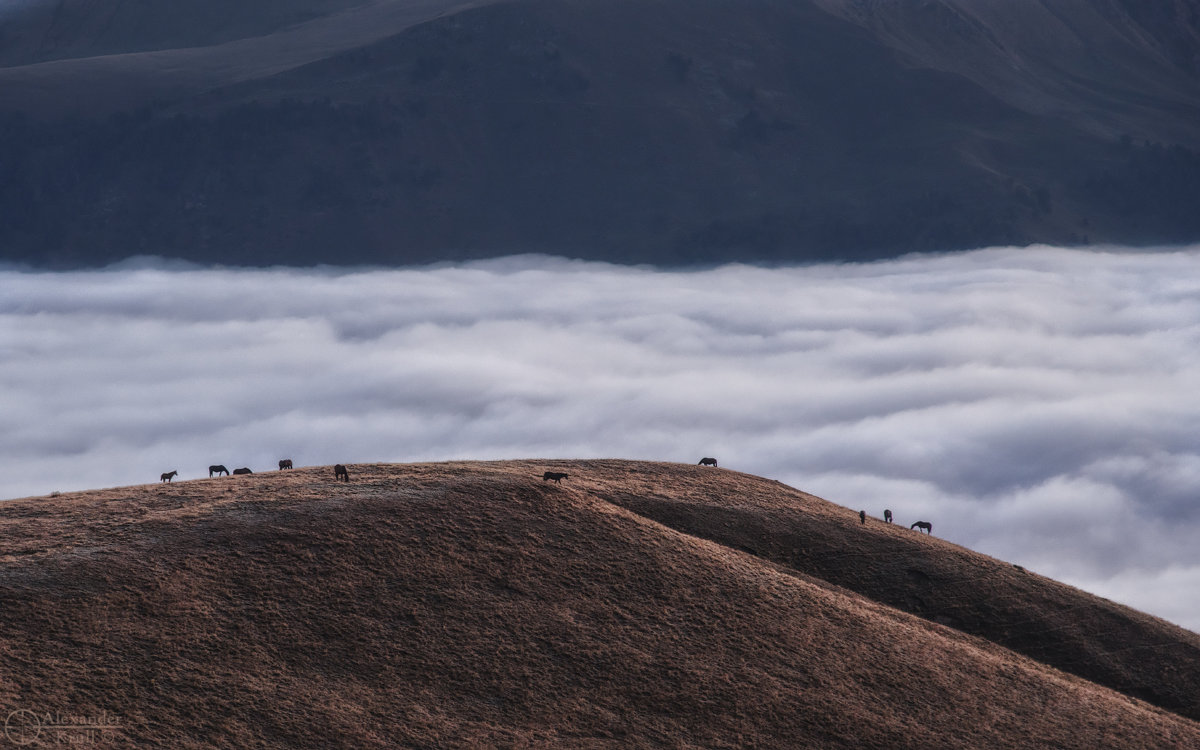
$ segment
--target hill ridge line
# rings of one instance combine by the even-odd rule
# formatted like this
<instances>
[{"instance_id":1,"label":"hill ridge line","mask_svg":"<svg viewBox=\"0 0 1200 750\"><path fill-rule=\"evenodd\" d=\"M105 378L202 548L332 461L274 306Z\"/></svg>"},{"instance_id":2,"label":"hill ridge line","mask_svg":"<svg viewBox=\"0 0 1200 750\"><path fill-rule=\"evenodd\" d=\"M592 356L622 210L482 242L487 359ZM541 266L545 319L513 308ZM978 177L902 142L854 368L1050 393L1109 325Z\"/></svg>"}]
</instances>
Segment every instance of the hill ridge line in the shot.
<instances>
[{"instance_id":1,"label":"hill ridge line","mask_svg":"<svg viewBox=\"0 0 1200 750\"><path fill-rule=\"evenodd\" d=\"M52 502L60 514L82 515L47 548L10 534L4 560L15 564L45 555L64 562L142 545L131 533L149 535L148 523L178 530L201 522L216 529L325 512L343 512L349 504L373 503L381 497L422 502L437 487L455 497L485 497L494 492L585 502L610 514L619 510L641 526L666 529L708 549L743 553L760 566L841 595L849 595L951 629L1064 672L1167 709L1193 720L1200 716L1200 676L1177 666L1200 661L1200 636L1162 620L948 541L875 520L863 527L856 512L772 479L722 468L715 469L683 463L613 459L520 459L516 460L350 464L351 483L334 482L331 466L319 466L233 478L204 479L72 493L55 498L33 498L0 504L0 531L5 520L47 523L42 505ZM548 468L569 473L562 485L540 479ZM1164 682L1158 673L1174 674Z\"/></svg>"},{"instance_id":2,"label":"hill ridge line","mask_svg":"<svg viewBox=\"0 0 1200 750\"><path fill-rule=\"evenodd\" d=\"M0 504L0 597L11 604L0 613L1 705L64 703L80 716L108 709L138 743L180 747L239 746L318 747L335 735L357 746L388 746L379 737L425 746L512 745L520 737L563 746L631 747L684 739L694 746L982 748L1053 744L1064 748L1197 746L1200 724L1167 708L1191 700L1194 674L1159 670L1197 661L1193 652L1160 650L1132 661L1087 648L1095 622L1071 614L1080 627L1043 641L1034 627L1013 628L1050 649L1023 651L936 620L943 602L904 567L918 565L935 582L974 555L895 528L864 536L856 513L778 482L740 472L670 463L605 459L348 464L351 482L335 482L330 466L84 492ZM1005 599L995 582L942 586L966 626L973 610L1014 621L1043 613L1043 626L1060 623L1042 602L1055 592L1036 579L996 566L1038 596ZM867 550L889 541L912 558L899 559L887 586L924 603L907 609L869 594L878 561L831 560L832 572L810 568L821 544ZM1165 631L1151 620L1119 615L1132 643L1151 642ZM547 469L569 474L560 485L540 478Z\"/></svg>"}]
</instances>

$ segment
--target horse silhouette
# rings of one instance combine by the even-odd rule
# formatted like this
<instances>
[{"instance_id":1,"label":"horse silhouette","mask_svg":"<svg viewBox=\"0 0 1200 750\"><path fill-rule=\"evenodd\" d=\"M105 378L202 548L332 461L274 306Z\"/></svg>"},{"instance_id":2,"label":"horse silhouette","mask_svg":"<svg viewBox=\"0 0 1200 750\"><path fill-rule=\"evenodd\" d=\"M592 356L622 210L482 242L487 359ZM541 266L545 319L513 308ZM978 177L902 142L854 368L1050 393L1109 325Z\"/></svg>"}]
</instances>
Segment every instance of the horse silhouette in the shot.
<instances>
[{"instance_id":1,"label":"horse silhouette","mask_svg":"<svg viewBox=\"0 0 1200 750\"><path fill-rule=\"evenodd\" d=\"M884 519L886 523L893 523L893 515L891 509L885 509L884 514Z\"/></svg>"},{"instance_id":2,"label":"horse silhouette","mask_svg":"<svg viewBox=\"0 0 1200 750\"><path fill-rule=\"evenodd\" d=\"M860 510L859 513L860 522L861 524L865 524L866 519L866 515L865 510Z\"/></svg>"},{"instance_id":3,"label":"horse silhouette","mask_svg":"<svg viewBox=\"0 0 1200 750\"><path fill-rule=\"evenodd\" d=\"M711 457L703 457L698 463L698 465L703 466L709 466L718 467L717 459Z\"/></svg>"},{"instance_id":4,"label":"horse silhouette","mask_svg":"<svg viewBox=\"0 0 1200 750\"><path fill-rule=\"evenodd\" d=\"M347 468L344 465L338 464L334 466L335 476L335 481L340 480L348 482L350 481Z\"/></svg>"},{"instance_id":5,"label":"horse silhouette","mask_svg":"<svg viewBox=\"0 0 1200 750\"><path fill-rule=\"evenodd\" d=\"M279 461L278 466L280 470L289 469L293 469L293 463L291 459L283 459Z\"/></svg>"},{"instance_id":6,"label":"horse silhouette","mask_svg":"<svg viewBox=\"0 0 1200 750\"><path fill-rule=\"evenodd\" d=\"M161 474L160 478L160 482L164 482L171 483L172 478L176 476L178 472L173 470L173 471L166 473Z\"/></svg>"},{"instance_id":7,"label":"horse silhouette","mask_svg":"<svg viewBox=\"0 0 1200 750\"><path fill-rule=\"evenodd\" d=\"M932 525L930 522L922 521L917 521L910 526L910 530L911 529L915 528L919 530L923 530L930 534L932 533Z\"/></svg>"},{"instance_id":8,"label":"horse silhouette","mask_svg":"<svg viewBox=\"0 0 1200 750\"><path fill-rule=\"evenodd\" d=\"M543 481L552 480L560 484L562 479L568 478L568 473L546 471L543 475Z\"/></svg>"},{"instance_id":9,"label":"horse silhouette","mask_svg":"<svg viewBox=\"0 0 1200 750\"><path fill-rule=\"evenodd\" d=\"M209 467L209 477L212 477L214 474L219 475L224 474L228 477L229 472L224 465L213 465Z\"/></svg>"},{"instance_id":10,"label":"horse silhouette","mask_svg":"<svg viewBox=\"0 0 1200 750\"><path fill-rule=\"evenodd\" d=\"M254 473L248 468L244 467L242 468L236 469L231 473L234 475L248 475Z\"/></svg>"}]
</instances>

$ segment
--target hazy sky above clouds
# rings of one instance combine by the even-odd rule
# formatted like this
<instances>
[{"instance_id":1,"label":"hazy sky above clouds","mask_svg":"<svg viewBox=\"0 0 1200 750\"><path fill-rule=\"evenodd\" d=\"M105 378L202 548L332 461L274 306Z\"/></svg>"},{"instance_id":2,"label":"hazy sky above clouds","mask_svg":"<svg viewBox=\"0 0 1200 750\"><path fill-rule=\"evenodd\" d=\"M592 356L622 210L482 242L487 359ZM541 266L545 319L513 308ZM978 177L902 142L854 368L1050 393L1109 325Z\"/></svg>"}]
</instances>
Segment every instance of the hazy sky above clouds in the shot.
<instances>
[{"instance_id":1,"label":"hazy sky above clouds","mask_svg":"<svg viewBox=\"0 0 1200 750\"><path fill-rule=\"evenodd\" d=\"M1200 630L1200 401L1200 248L1152 252L1096 252L1034 247L850 265L669 271L531 257L405 270L240 270L128 265L116 270L56 274L0 271L1 498L150 482L174 468L183 480L206 476L209 463L269 471L282 456L301 464L544 457L614 457L695 463L702 456L717 456L724 467L766 476L878 517L889 507L900 524L929 519L937 535Z\"/></svg>"}]
</instances>

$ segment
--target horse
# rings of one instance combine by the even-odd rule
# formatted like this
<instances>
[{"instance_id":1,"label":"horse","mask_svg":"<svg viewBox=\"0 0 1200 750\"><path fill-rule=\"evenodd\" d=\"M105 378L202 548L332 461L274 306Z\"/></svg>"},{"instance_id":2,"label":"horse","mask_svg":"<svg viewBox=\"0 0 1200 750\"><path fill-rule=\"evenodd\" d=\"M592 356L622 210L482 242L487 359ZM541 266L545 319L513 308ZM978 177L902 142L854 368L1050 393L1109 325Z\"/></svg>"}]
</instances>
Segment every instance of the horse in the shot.
<instances>
[{"instance_id":1,"label":"horse","mask_svg":"<svg viewBox=\"0 0 1200 750\"><path fill-rule=\"evenodd\" d=\"M547 471L543 475L543 481L552 480L560 484L562 479L569 478L567 473Z\"/></svg>"},{"instance_id":2,"label":"horse","mask_svg":"<svg viewBox=\"0 0 1200 750\"><path fill-rule=\"evenodd\" d=\"M860 510L859 513L860 522L861 524L865 524L866 520L866 515L865 510Z\"/></svg>"},{"instance_id":3,"label":"horse","mask_svg":"<svg viewBox=\"0 0 1200 750\"><path fill-rule=\"evenodd\" d=\"M171 483L172 478L176 476L178 472L173 470L173 471L166 473L161 474L160 478L160 482Z\"/></svg>"},{"instance_id":4,"label":"horse","mask_svg":"<svg viewBox=\"0 0 1200 750\"><path fill-rule=\"evenodd\" d=\"M291 459L283 459L278 462L278 466L280 470L289 469L293 469L293 463Z\"/></svg>"},{"instance_id":5,"label":"horse","mask_svg":"<svg viewBox=\"0 0 1200 750\"><path fill-rule=\"evenodd\" d=\"M893 515L890 509L885 509L884 514L884 519L886 523L893 523Z\"/></svg>"},{"instance_id":6,"label":"horse","mask_svg":"<svg viewBox=\"0 0 1200 750\"><path fill-rule=\"evenodd\" d=\"M236 469L231 473L234 475L248 475L254 473L248 468L244 467L242 468Z\"/></svg>"},{"instance_id":7,"label":"horse","mask_svg":"<svg viewBox=\"0 0 1200 750\"><path fill-rule=\"evenodd\" d=\"M209 467L209 476L210 478L215 474L220 476L223 472L227 477L229 474L229 472L224 465L213 465Z\"/></svg>"},{"instance_id":8,"label":"horse","mask_svg":"<svg viewBox=\"0 0 1200 750\"><path fill-rule=\"evenodd\" d=\"M932 525L930 522L922 521L918 521L910 526L910 530L911 529L915 528L919 530L923 530L930 534L932 533Z\"/></svg>"},{"instance_id":9,"label":"horse","mask_svg":"<svg viewBox=\"0 0 1200 750\"><path fill-rule=\"evenodd\" d=\"M707 466L718 467L717 459L710 457L703 457L698 463L699 466Z\"/></svg>"},{"instance_id":10,"label":"horse","mask_svg":"<svg viewBox=\"0 0 1200 750\"><path fill-rule=\"evenodd\" d=\"M338 464L334 466L335 477L335 481L340 480L348 482L350 481L347 469L344 465Z\"/></svg>"}]
</instances>

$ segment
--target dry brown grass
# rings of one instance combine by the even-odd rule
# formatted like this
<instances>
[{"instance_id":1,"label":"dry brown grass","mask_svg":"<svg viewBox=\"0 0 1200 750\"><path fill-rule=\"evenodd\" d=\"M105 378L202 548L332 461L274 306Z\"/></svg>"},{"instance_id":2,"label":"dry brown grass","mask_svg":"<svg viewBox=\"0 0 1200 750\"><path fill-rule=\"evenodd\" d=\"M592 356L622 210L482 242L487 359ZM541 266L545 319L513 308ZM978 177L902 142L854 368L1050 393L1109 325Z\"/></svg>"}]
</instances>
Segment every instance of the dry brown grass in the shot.
<instances>
[{"instance_id":1,"label":"dry brown grass","mask_svg":"<svg viewBox=\"0 0 1200 750\"><path fill-rule=\"evenodd\" d=\"M692 508L688 521L746 547L737 525L750 523L765 555L794 541L793 562L821 556L817 542L779 536L788 518L809 517L829 534L841 524L854 545L843 557L904 549L924 560L932 579L956 570L955 591L965 598L966 578L1057 590L1065 588L944 543L895 529L860 528L850 512L772 482L722 470L630 461L515 461L509 462L350 466L353 483L334 483L331 467L24 499L0 505L0 707L115 717L122 729L104 734L106 744L175 747L778 747L929 748L933 747L1200 748L1200 724L1035 662L1010 650L908 614L778 564L652 520ZM545 468L570 472L562 486L539 480ZM878 559L839 567L847 572L888 564ZM1022 605L1027 620L1038 617L1038 600ZM1195 658L1177 670L1196 672Z\"/></svg>"},{"instance_id":2,"label":"dry brown grass","mask_svg":"<svg viewBox=\"0 0 1200 750\"><path fill-rule=\"evenodd\" d=\"M857 592L869 598L990 640L1046 663L1200 721L1200 636L1167 622L943 540L871 518L864 527L855 512L815 497L744 475L722 477L722 495L708 496L703 472L688 472L683 478L657 479L652 464L633 492L614 483L605 492L606 499L676 529L754 554L816 579ZM691 484L667 495L652 491L653 483Z\"/></svg>"}]
</instances>

